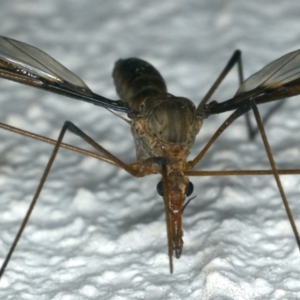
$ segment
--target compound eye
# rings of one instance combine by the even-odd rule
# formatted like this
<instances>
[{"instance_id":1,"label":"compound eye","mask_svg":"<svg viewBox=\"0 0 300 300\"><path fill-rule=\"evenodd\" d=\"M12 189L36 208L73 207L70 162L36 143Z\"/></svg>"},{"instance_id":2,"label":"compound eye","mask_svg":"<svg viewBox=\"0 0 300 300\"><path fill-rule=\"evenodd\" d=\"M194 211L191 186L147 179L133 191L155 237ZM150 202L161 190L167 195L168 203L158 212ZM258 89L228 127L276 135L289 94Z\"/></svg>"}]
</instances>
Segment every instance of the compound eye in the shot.
<instances>
[{"instance_id":1,"label":"compound eye","mask_svg":"<svg viewBox=\"0 0 300 300\"><path fill-rule=\"evenodd\" d=\"M194 187L192 183L190 181L186 187L185 192L185 193L188 198L193 192L194 188Z\"/></svg>"},{"instance_id":2,"label":"compound eye","mask_svg":"<svg viewBox=\"0 0 300 300\"><path fill-rule=\"evenodd\" d=\"M163 184L161 180L157 185L157 191L159 195L163 197Z\"/></svg>"}]
</instances>

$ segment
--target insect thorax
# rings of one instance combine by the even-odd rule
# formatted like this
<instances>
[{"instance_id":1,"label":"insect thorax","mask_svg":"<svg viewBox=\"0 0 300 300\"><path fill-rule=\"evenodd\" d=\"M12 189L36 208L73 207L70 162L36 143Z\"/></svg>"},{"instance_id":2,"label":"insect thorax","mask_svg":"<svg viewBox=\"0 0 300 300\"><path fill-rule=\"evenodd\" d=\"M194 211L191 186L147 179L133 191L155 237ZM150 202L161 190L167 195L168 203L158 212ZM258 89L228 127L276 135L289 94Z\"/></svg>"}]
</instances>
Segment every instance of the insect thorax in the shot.
<instances>
[{"instance_id":1,"label":"insect thorax","mask_svg":"<svg viewBox=\"0 0 300 300\"><path fill-rule=\"evenodd\" d=\"M190 152L190 149L193 144L202 124L202 119L196 115L194 104L189 99L174 96L169 94L165 94L158 97L150 97L144 100L140 107L139 113L132 120L132 131L135 141L138 161L142 162L150 158L157 157L166 157L172 163L185 164L186 159Z\"/></svg>"}]
</instances>

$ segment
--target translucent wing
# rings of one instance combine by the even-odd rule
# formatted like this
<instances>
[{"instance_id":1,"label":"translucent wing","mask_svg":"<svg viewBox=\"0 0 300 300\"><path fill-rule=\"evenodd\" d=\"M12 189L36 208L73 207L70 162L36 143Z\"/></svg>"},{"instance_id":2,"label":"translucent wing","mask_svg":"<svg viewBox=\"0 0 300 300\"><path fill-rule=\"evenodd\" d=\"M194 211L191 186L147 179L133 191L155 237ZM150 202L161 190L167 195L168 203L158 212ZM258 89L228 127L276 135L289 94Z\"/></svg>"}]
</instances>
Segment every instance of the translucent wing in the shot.
<instances>
[{"instance_id":1,"label":"translucent wing","mask_svg":"<svg viewBox=\"0 0 300 300\"><path fill-rule=\"evenodd\" d=\"M287 54L265 66L263 69L249 77L240 87L235 95L237 96L255 89L259 87L261 90L262 88L269 89L275 89L293 81L300 78L300 50L298 50Z\"/></svg>"},{"instance_id":2,"label":"translucent wing","mask_svg":"<svg viewBox=\"0 0 300 300\"><path fill-rule=\"evenodd\" d=\"M34 47L24 43L4 37L0 37L0 77L50 91L56 93L80 100L88 102L114 110L128 112L133 110L125 103L121 101L114 101L93 93L83 81L77 76L44 52Z\"/></svg>"},{"instance_id":3,"label":"translucent wing","mask_svg":"<svg viewBox=\"0 0 300 300\"><path fill-rule=\"evenodd\" d=\"M221 103L213 102L206 106L202 113L207 117L210 115L232 110L251 105L251 100L257 104L260 104L286 98L300 94L300 50L298 50L285 55L269 64L243 82L233 98Z\"/></svg>"}]
</instances>

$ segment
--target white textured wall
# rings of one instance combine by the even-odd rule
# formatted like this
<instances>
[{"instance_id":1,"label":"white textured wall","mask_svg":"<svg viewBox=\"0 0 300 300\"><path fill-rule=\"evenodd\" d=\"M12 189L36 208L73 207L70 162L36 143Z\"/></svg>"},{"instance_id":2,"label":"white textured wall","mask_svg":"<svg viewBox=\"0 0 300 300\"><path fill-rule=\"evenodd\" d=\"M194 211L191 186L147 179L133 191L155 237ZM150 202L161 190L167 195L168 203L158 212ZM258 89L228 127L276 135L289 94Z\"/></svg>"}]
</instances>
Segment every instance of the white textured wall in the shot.
<instances>
[{"instance_id":1,"label":"white textured wall","mask_svg":"<svg viewBox=\"0 0 300 300\"><path fill-rule=\"evenodd\" d=\"M169 275L163 205L162 200L156 193L157 175L135 180L123 171L99 161L61 150L29 223L15 252L0 285L0 299L115 299L220 299L300 299L300 255L272 177L193 178L196 196L184 213L185 246L181 260L175 260L174 275ZM136 56L148 60L158 68L166 79L171 93L188 97L198 103L235 49L240 48L243 52L245 75L249 76L274 59L300 47L299 1L219 1L95 1L52 1L2 0L0 6L0 34L14 38L41 48L79 75L96 92L116 100L111 73L115 59ZM0 120L56 139L64 120L72 120L105 147L125 161L134 162L134 149L129 127L113 115L101 108L5 81L0 79ZM0 259L6 254L30 201L51 151L53 147L0 131ZM240 119L225 132L198 167L204 169L225 169L268 168L268 162L259 137L254 141L247 140L244 120ZM299 167L299 98L294 98L287 103L266 126L267 132L279 167ZM292 210L299 226L299 176L287 176L282 179ZM225 117L221 115L207 120L193 150L193 155L201 148ZM220 101L230 98L237 88L236 74L232 73L214 98ZM81 146L85 144L69 134L66 141Z\"/></svg>"}]
</instances>

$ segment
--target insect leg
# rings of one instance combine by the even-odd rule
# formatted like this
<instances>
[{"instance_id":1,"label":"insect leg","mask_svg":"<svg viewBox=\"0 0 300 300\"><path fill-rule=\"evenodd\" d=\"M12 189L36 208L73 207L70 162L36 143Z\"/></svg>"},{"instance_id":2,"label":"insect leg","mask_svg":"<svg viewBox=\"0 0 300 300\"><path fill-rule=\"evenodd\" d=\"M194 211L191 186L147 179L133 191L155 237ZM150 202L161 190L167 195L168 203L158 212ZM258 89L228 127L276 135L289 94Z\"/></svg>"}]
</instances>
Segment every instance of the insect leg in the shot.
<instances>
[{"instance_id":1,"label":"insect leg","mask_svg":"<svg viewBox=\"0 0 300 300\"><path fill-rule=\"evenodd\" d=\"M257 106L253 103L252 109L253 109L256 121L263 141L268 157L278 188L279 192L280 192L283 203L291 225L298 245L299 251L300 249L300 239L298 231L292 214L287 200L281 183L278 171L275 164L274 158L272 154L271 150L264 128Z\"/></svg>"},{"instance_id":2,"label":"insect leg","mask_svg":"<svg viewBox=\"0 0 300 300\"><path fill-rule=\"evenodd\" d=\"M212 171L195 171L191 170L203 157L208 150L215 141L231 123L243 114L247 112L252 108L252 104L248 101L247 105L242 106L232 113L223 123L217 130L204 147L199 153L193 160L187 162L186 167L184 174L188 176L216 176L239 175L270 175L274 173L269 170L238 170L216 171L218 172ZM279 174L285 175L292 174L299 174L300 170L296 169L291 170L277 170Z\"/></svg>"},{"instance_id":3,"label":"insect leg","mask_svg":"<svg viewBox=\"0 0 300 300\"><path fill-rule=\"evenodd\" d=\"M251 104L250 102L246 105L242 106L232 113L223 123L217 130L204 147L199 153L193 160L187 162L185 171L187 171L193 168L203 157L207 151L215 141L231 123L243 114L251 109Z\"/></svg>"},{"instance_id":4,"label":"insect leg","mask_svg":"<svg viewBox=\"0 0 300 300\"><path fill-rule=\"evenodd\" d=\"M205 105L209 100L215 91L230 71L235 65L236 64L238 64L238 68L239 86L243 81L243 75L242 60L241 56L242 54L240 50L236 50L233 54L231 58L229 60L227 64L214 83L201 101L196 110L198 114L202 111Z\"/></svg>"},{"instance_id":5,"label":"insect leg","mask_svg":"<svg viewBox=\"0 0 300 300\"><path fill-rule=\"evenodd\" d=\"M114 162L118 166L122 168L129 173L134 176L138 176L139 173L138 168L136 169L125 163L121 161L101 146L99 145L92 139L71 122L66 121L61 131L58 139L53 150L36 191L30 205L24 218L17 234L3 263L0 270L0 280L3 275L8 263L21 236L24 230L39 196L52 166L60 146L61 146L63 138L67 130L68 130L81 137L110 160Z\"/></svg>"},{"instance_id":6,"label":"insect leg","mask_svg":"<svg viewBox=\"0 0 300 300\"><path fill-rule=\"evenodd\" d=\"M57 140L52 139L44 136L33 133L19 128L3 123L0 122L0 129L3 129L29 138L53 145L55 146L57 144ZM119 165L115 163L115 161L97 153L84 149L68 144L62 142L59 147L61 147L68 150L83 154L106 162L113 165L117 166Z\"/></svg>"},{"instance_id":7,"label":"insect leg","mask_svg":"<svg viewBox=\"0 0 300 300\"><path fill-rule=\"evenodd\" d=\"M232 56L229 60L227 64L216 80L207 93L201 101L197 108L197 113L200 113L215 91L219 86L233 67L237 64L238 68L238 73L239 85L241 85L244 81L243 71L242 54L241 50L236 50ZM248 135L250 139L254 139L258 132L258 128L254 128L253 124L251 122L250 116L248 111L245 113L246 123L248 131ZM264 125L272 115L280 108L284 101L280 101L280 102L272 107L263 118Z\"/></svg>"},{"instance_id":8,"label":"insect leg","mask_svg":"<svg viewBox=\"0 0 300 300\"><path fill-rule=\"evenodd\" d=\"M250 139L253 140L258 133L259 132L259 128L257 126L255 129L252 123L251 124L250 115L248 111L245 115L246 119L246 123L248 128L248 134ZM284 103L284 101L279 101L274 105L273 105L267 113L263 116L262 121L263 124L267 124L266 123L270 118Z\"/></svg>"},{"instance_id":9,"label":"insect leg","mask_svg":"<svg viewBox=\"0 0 300 300\"><path fill-rule=\"evenodd\" d=\"M192 170L184 171L185 176L235 176L256 175L273 175L273 171L271 170L266 170L260 169L262 170L222 170L218 171L212 170ZM300 175L300 169L278 169L277 168L278 174L283 175Z\"/></svg>"}]
</instances>

